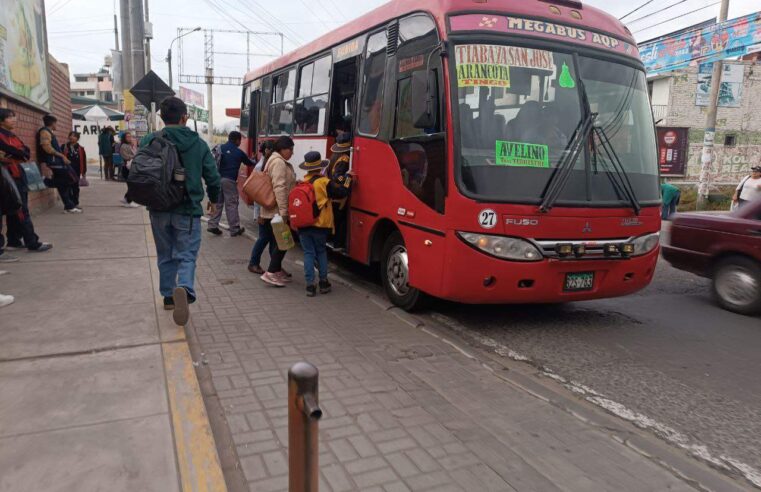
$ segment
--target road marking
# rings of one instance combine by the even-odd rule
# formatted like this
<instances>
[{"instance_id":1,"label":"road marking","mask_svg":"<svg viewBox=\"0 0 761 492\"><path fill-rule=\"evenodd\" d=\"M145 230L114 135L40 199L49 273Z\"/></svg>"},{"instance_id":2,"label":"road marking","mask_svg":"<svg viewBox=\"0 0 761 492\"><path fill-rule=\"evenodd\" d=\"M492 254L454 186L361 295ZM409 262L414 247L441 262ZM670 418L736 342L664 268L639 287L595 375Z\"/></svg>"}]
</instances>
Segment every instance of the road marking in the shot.
<instances>
[{"instance_id":1,"label":"road marking","mask_svg":"<svg viewBox=\"0 0 761 492\"><path fill-rule=\"evenodd\" d=\"M541 375L554 380L585 400L605 410L610 413L630 422L639 428L647 430L670 443L685 450L692 456L709 463L724 470L738 472L747 480L754 485L761 488L761 472L749 465L732 457L724 455L716 456L705 445L691 441L689 437L677 430L645 415L628 408L624 405L608 398L589 387L577 382L567 379L536 363L526 356L517 352L489 337L476 334L457 321L449 317L435 312L431 317L462 336L469 338L498 354L516 361L529 363L538 369Z\"/></svg>"}]
</instances>

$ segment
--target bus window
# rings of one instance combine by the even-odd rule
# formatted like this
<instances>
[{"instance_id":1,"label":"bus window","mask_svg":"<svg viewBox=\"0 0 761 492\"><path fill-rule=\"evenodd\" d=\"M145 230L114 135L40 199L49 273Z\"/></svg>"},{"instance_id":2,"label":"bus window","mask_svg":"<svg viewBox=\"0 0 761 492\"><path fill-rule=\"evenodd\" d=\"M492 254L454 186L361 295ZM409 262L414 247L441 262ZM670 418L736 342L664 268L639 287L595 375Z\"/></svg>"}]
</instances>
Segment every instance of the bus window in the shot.
<instances>
[{"instance_id":1,"label":"bus window","mask_svg":"<svg viewBox=\"0 0 761 492\"><path fill-rule=\"evenodd\" d=\"M293 101L295 94L296 70L295 68L273 77L272 98L272 103L269 114L269 135L291 134L293 127Z\"/></svg>"},{"instance_id":2,"label":"bus window","mask_svg":"<svg viewBox=\"0 0 761 492\"><path fill-rule=\"evenodd\" d=\"M252 83L244 87L243 92L241 107L241 113L239 125L240 127L240 131L244 137L248 138L248 132L250 123L251 115L251 93Z\"/></svg>"},{"instance_id":3,"label":"bus window","mask_svg":"<svg viewBox=\"0 0 761 492\"><path fill-rule=\"evenodd\" d=\"M381 121L386 58L387 36L385 31L369 35L366 51L366 59L364 69L362 102L359 117L359 133L369 136L377 136L380 130Z\"/></svg>"},{"instance_id":4,"label":"bus window","mask_svg":"<svg viewBox=\"0 0 761 492\"><path fill-rule=\"evenodd\" d=\"M270 99L271 89L270 80L272 80L268 77L263 79L261 84L262 88L259 107L260 107L258 122L259 135L264 136L267 134L268 127L267 123L268 121L267 117Z\"/></svg>"},{"instance_id":5,"label":"bus window","mask_svg":"<svg viewBox=\"0 0 761 492\"><path fill-rule=\"evenodd\" d=\"M438 42L438 36L435 23L432 18L425 14L416 14L400 20L399 27L399 47L408 46L419 51L435 46Z\"/></svg>"},{"instance_id":6,"label":"bus window","mask_svg":"<svg viewBox=\"0 0 761 492\"><path fill-rule=\"evenodd\" d=\"M325 131L325 125L328 102L328 92L330 85L331 56L326 56L301 68L298 96L295 106L294 117L294 134L316 134L323 135Z\"/></svg>"}]
</instances>

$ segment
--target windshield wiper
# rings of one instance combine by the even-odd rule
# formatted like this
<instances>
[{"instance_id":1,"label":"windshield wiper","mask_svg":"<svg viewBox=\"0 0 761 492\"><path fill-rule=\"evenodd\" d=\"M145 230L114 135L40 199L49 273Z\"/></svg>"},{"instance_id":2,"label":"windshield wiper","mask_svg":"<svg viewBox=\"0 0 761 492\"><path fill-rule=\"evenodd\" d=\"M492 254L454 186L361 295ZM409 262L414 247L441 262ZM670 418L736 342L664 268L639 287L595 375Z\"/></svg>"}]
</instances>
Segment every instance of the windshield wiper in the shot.
<instances>
[{"instance_id":1,"label":"windshield wiper","mask_svg":"<svg viewBox=\"0 0 761 492\"><path fill-rule=\"evenodd\" d=\"M584 149L585 145L594 128L594 123L598 113L587 112L587 115L578 125L564 157L549 180L543 196L543 200L539 208L542 213L546 213L550 211L559 197L566 185L576 162Z\"/></svg>"},{"instance_id":2,"label":"windshield wiper","mask_svg":"<svg viewBox=\"0 0 761 492\"><path fill-rule=\"evenodd\" d=\"M626 170L616 152L604 128L595 126L593 130L602 145L601 145L617 176L620 182L616 181L610 173L606 172L609 178L617 190L623 189L624 194L630 203L636 215L640 215L641 205L636 196L635 190L630 181L629 176ZM603 164L607 169L607 164L603 160Z\"/></svg>"}]
</instances>

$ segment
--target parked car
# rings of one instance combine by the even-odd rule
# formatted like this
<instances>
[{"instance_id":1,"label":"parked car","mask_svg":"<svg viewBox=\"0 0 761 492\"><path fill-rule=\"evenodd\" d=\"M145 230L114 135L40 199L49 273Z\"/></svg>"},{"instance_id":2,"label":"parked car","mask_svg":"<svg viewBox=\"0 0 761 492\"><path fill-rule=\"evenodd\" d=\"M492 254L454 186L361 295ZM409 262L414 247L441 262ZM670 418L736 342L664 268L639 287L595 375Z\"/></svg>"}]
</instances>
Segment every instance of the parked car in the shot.
<instances>
[{"instance_id":1,"label":"parked car","mask_svg":"<svg viewBox=\"0 0 761 492\"><path fill-rule=\"evenodd\" d=\"M690 213L677 215L673 220L669 243L662 246L663 257L676 268L688 271L712 279L713 292L719 304L727 310L748 315L761 313L761 199L728 214L716 215Z\"/></svg>"}]
</instances>

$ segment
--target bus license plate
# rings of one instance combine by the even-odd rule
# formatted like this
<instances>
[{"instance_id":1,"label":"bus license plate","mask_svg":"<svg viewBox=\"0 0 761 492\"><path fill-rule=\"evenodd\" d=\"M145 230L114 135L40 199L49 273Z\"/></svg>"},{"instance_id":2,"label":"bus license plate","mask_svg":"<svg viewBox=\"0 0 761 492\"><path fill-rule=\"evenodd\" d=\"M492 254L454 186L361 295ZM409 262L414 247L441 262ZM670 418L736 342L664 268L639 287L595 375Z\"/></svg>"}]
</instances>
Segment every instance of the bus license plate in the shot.
<instances>
[{"instance_id":1,"label":"bus license plate","mask_svg":"<svg viewBox=\"0 0 761 492\"><path fill-rule=\"evenodd\" d=\"M564 289L566 291L585 291L592 290L594 286L594 272L580 272L576 273L566 273Z\"/></svg>"}]
</instances>

